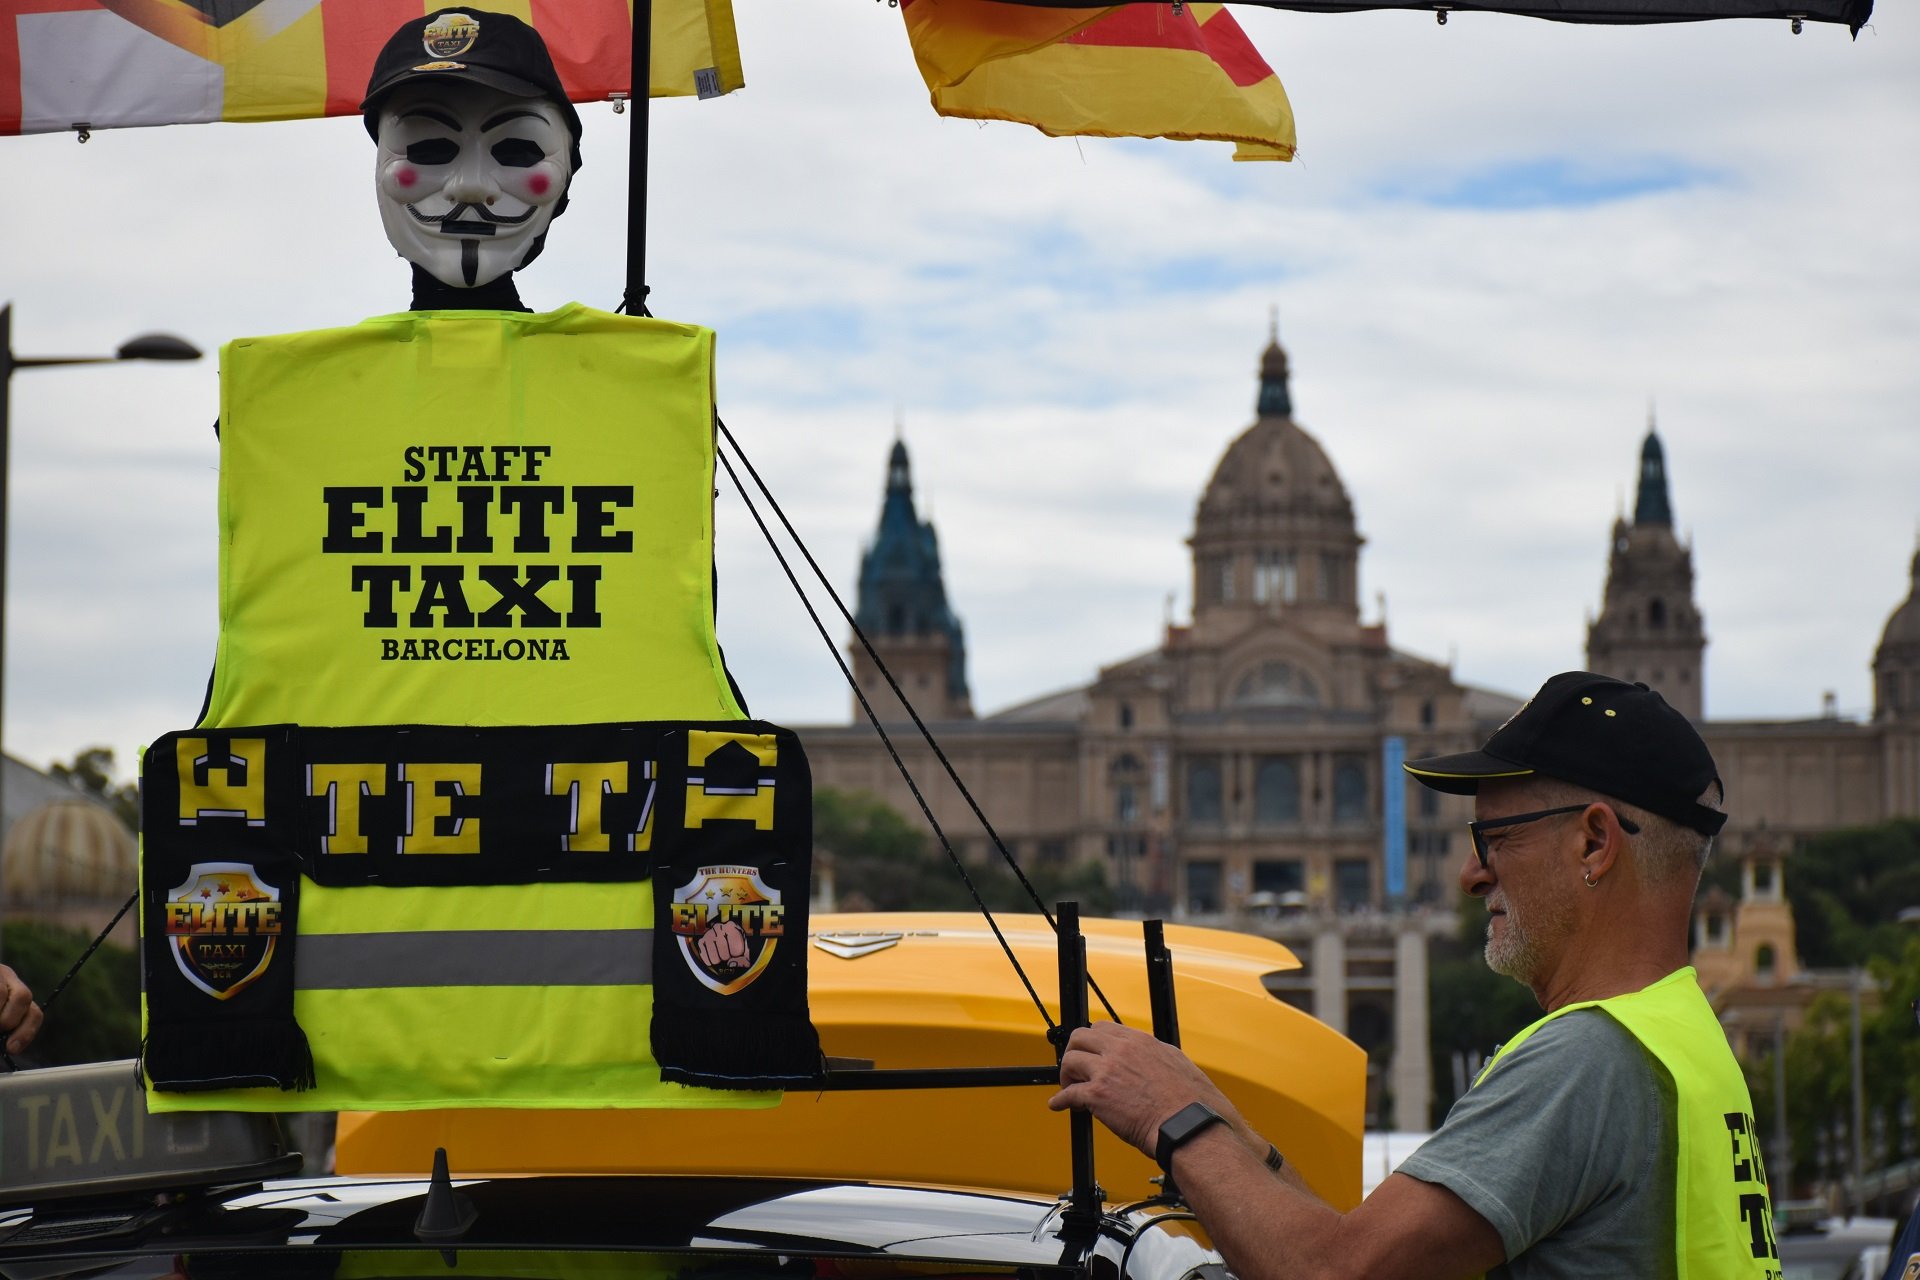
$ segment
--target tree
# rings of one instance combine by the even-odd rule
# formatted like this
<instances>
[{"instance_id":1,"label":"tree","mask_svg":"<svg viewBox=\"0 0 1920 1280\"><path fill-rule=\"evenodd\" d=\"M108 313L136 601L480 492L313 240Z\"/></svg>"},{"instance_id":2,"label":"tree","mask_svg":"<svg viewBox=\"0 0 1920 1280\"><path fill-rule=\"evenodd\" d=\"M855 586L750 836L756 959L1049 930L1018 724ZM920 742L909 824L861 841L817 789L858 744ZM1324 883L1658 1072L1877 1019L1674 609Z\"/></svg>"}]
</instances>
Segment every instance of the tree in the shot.
<instances>
[{"instance_id":1,"label":"tree","mask_svg":"<svg viewBox=\"0 0 1920 1280\"><path fill-rule=\"evenodd\" d=\"M1920 1113L1920 1028L1916 1028L1910 1002L1920 991L1920 939L1910 939L1899 956L1875 958L1865 970L1861 1033L1862 1075L1866 1121L1864 1154L1869 1170L1920 1154L1913 1118ZM1785 1066L1788 1124L1794 1154L1792 1170L1769 1171L1789 1185L1803 1187L1851 1173L1852 1105L1851 995L1830 990L1813 999L1800 1029L1787 1038ZM1770 1143L1776 1122L1773 1055L1768 1053L1745 1065L1759 1133Z\"/></svg>"},{"instance_id":2,"label":"tree","mask_svg":"<svg viewBox=\"0 0 1920 1280\"><path fill-rule=\"evenodd\" d=\"M109 747L94 746L79 751L71 764L53 762L49 768L50 775L102 800L135 832L140 826L138 783L117 783L114 778L114 751Z\"/></svg>"},{"instance_id":3,"label":"tree","mask_svg":"<svg viewBox=\"0 0 1920 1280\"><path fill-rule=\"evenodd\" d=\"M814 846L831 863L837 895L846 910L888 910L969 911L977 908L956 868L928 831L871 795L821 788L814 793ZM1050 908L1057 899L1076 899L1086 914L1111 912L1114 898L1098 865L1057 866L1049 864L1025 869L1037 895ZM962 857L969 878L987 906L992 910L1032 911L1036 908L996 850L989 849L984 857Z\"/></svg>"},{"instance_id":4,"label":"tree","mask_svg":"<svg viewBox=\"0 0 1920 1280\"><path fill-rule=\"evenodd\" d=\"M1900 954L1910 934L1895 918L1903 908L1920 905L1920 820L1908 818L1868 827L1849 828L1815 836L1789 856L1785 865L1785 890L1792 908L1800 958L1807 967L1833 968L1865 965L1876 956L1891 959Z\"/></svg>"},{"instance_id":5,"label":"tree","mask_svg":"<svg viewBox=\"0 0 1920 1280\"><path fill-rule=\"evenodd\" d=\"M1459 928L1453 941L1436 941L1429 952L1430 1041L1434 1087L1430 1124L1437 1127L1478 1068L1500 1044L1543 1015L1531 991L1517 981L1491 972L1482 957L1487 917L1482 901L1462 895L1459 900Z\"/></svg>"},{"instance_id":6,"label":"tree","mask_svg":"<svg viewBox=\"0 0 1920 1280\"><path fill-rule=\"evenodd\" d=\"M139 1052L139 975L137 957L132 949L105 942L73 977L50 1010L22 1065L49 1066L135 1057ZM6 923L7 960L43 1004L93 939L89 932L38 921L19 920Z\"/></svg>"}]
</instances>

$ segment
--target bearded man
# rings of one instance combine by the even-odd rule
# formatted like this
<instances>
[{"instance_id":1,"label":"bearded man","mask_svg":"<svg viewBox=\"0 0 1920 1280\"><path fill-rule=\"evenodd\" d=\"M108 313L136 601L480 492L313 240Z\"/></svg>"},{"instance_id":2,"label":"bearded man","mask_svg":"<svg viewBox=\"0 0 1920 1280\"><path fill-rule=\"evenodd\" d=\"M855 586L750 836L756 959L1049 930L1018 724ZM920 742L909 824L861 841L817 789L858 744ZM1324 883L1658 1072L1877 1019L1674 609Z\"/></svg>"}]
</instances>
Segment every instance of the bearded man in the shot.
<instances>
[{"instance_id":1,"label":"bearded man","mask_svg":"<svg viewBox=\"0 0 1920 1280\"><path fill-rule=\"evenodd\" d=\"M1179 1051L1139 1032L1105 1023L1073 1033L1051 1108L1083 1107L1176 1175L1179 1187L1240 1280L1298 1277L1685 1277L1779 1277L1768 1194L1745 1082L1686 959L1691 902L1713 838L1724 824L1723 789L1710 753L1691 724L1647 687L1580 671L1555 676L1477 752L1408 762L1407 773L1433 789L1476 797L1461 888L1488 903L1488 965L1530 987L1547 1014L1503 1045L1436 1134L1351 1213L1319 1201L1284 1161L1284 1141L1256 1135L1217 1088Z\"/></svg>"}]
</instances>

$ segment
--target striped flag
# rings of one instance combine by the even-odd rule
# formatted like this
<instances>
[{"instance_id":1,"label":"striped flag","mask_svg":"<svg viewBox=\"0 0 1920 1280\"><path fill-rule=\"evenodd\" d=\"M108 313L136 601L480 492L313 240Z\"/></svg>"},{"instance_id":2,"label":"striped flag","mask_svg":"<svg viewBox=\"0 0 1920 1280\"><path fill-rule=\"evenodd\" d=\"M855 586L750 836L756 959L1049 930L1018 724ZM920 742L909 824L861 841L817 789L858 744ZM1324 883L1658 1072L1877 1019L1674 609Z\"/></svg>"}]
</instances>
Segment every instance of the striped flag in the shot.
<instances>
[{"instance_id":1,"label":"striped flag","mask_svg":"<svg viewBox=\"0 0 1920 1280\"><path fill-rule=\"evenodd\" d=\"M214 121L251 121L356 114L377 52L401 24L447 6L447 0L0 0L0 134ZM567 92L575 102L599 101L630 90L631 0L482 0L482 9L510 13L532 23L545 38ZM717 96L740 88L743 80L730 0L653 0L651 96Z\"/></svg>"},{"instance_id":2,"label":"striped flag","mask_svg":"<svg viewBox=\"0 0 1920 1280\"><path fill-rule=\"evenodd\" d=\"M963 118L1011 120L1031 125L1050 135L1138 136L1233 141L1237 159L1291 160L1295 150L1294 118L1282 84L1222 3L1120 4L1101 9L1055 9L991 0L902 0L901 6L913 52L939 114Z\"/></svg>"}]
</instances>

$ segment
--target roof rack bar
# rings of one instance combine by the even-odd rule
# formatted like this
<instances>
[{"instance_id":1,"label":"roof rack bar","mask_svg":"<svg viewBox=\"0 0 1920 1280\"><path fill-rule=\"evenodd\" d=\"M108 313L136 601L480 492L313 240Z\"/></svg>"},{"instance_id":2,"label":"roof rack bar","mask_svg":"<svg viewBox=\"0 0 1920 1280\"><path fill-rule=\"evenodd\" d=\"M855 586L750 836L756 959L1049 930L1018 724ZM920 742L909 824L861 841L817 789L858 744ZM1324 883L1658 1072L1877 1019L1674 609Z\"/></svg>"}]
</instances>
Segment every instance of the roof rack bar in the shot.
<instances>
[{"instance_id":1,"label":"roof rack bar","mask_svg":"<svg viewBox=\"0 0 1920 1280\"><path fill-rule=\"evenodd\" d=\"M1058 1087L1060 1070L1054 1063L1034 1066L876 1069L868 1068L827 1068L819 1088L824 1091L854 1091L1047 1085Z\"/></svg>"},{"instance_id":2,"label":"roof rack bar","mask_svg":"<svg viewBox=\"0 0 1920 1280\"><path fill-rule=\"evenodd\" d=\"M1180 1040L1172 957L1165 940L1163 920L1150 919L1143 922L1143 934L1147 980L1153 1036L1178 1048ZM1176 1202L1185 1203L1173 1173L1168 1169L1160 1180L1162 1195Z\"/></svg>"},{"instance_id":3,"label":"roof rack bar","mask_svg":"<svg viewBox=\"0 0 1920 1280\"><path fill-rule=\"evenodd\" d=\"M1148 986L1153 1034L1157 1039L1177 1047L1181 1045L1171 953L1165 942L1163 920L1149 919L1143 922Z\"/></svg>"},{"instance_id":4,"label":"roof rack bar","mask_svg":"<svg viewBox=\"0 0 1920 1280\"><path fill-rule=\"evenodd\" d=\"M1076 901L1062 901L1056 905L1060 1017L1058 1051L1063 1057L1067 1038L1073 1030L1089 1025L1086 949ZM1077 1108L1070 1112L1072 1186L1062 1220L1063 1234L1090 1234L1098 1230L1104 1194L1095 1179L1092 1114Z\"/></svg>"}]
</instances>

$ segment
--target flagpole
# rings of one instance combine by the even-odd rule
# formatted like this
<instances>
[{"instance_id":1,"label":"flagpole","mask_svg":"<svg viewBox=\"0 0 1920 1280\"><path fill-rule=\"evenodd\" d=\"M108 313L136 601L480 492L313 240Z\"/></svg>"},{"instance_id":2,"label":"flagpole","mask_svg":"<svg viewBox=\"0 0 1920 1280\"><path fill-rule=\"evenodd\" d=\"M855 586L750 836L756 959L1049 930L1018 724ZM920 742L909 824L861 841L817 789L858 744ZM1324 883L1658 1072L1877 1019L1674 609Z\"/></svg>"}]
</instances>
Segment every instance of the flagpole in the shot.
<instances>
[{"instance_id":1,"label":"flagpole","mask_svg":"<svg viewBox=\"0 0 1920 1280\"><path fill-rule=\"evenodd\" d=\"M650 113L651 19L654 0L632 0L632 34L629 102L635 114L630 127L627 250L626 276L622 310L629 315L646 314L646 224L648 189L647 159Z\"/></svg>"}]
</instances>

